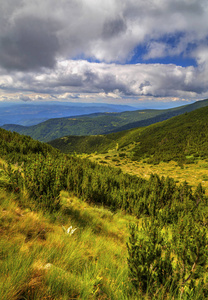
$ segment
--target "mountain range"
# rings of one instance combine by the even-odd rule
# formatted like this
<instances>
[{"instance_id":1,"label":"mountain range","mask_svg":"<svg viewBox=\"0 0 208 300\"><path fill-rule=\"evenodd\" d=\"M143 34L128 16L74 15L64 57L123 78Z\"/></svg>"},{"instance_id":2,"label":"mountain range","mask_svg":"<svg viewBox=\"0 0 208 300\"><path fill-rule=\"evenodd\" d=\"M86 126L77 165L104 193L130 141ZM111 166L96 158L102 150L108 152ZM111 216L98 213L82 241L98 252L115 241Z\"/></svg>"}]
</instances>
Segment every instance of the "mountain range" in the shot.
<instances>
[{"instance_id":1,"label":"mountain range","mask_svg":"<svg viewBox=\"0 0 208 300\"><path fill-rule=\"evenodd\" d=\"M118 112L119 113L111 112L97 113L78 116L72 116L61 118L53 118L32 126L23 126L16 124L6 124L1 127L7 130L15 131L21 134L28 135L37 140L47 142L66 136L101 135L125 130L134 128L147 126L156 123L169 119L175 116L190 112L198 108L208 106L208 99L206 99L187 105L169 109L162 110L150 109L130 111Z\"/></svg>"},{"instance_id":2,"label":"mountain range","mask_svg":"<svg viewBox=\"0 0 208 300\"><path fill-rule=\"evenodd\" d=\"M0 126L7 124L13 124L27 126L31 126L45 121L52 118L56 118L73 116L84 115L92 113L103 112L118 112L135 110L137 109L133 107L128 105L117 105L101 103L81 103L63 102L59 102L57 101L53 103L49 102L40 103L42 102L32 103L20 103L16 104L14 103L10 103L0 102Z\"/></svg>"}]
</instances>

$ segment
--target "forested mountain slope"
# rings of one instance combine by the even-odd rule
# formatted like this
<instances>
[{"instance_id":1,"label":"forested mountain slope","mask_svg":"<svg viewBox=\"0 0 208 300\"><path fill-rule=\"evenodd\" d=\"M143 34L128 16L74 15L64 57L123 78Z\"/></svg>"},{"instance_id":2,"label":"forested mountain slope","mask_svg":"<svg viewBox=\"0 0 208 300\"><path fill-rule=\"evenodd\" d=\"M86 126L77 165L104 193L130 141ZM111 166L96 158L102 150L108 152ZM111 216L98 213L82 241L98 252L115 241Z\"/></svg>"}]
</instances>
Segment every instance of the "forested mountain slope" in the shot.
<instances>
[{"instance_id":1,"label":"forested mountain slope","mask_svg":"<svg viewBox=\"0 0 208 300\"><path fill-rule=\"evenodd\" d=\"M117 147L118 150L123 151L124 147L131 145L131 150L125 150L127 155L131 151L130 155L133 160L137 160L146 159L150 162L156 162L174 160L184 162L193 161L194 158L199 157L203 158L208 157L208 106L198 109L156 124L141 128L124 131L112 134L97 136L74 137L69 136L56 140L50 142L51 145L66 153L74 152L81 153L104 152Z\"/></svg>"},{"instance_id":2,"label":"forested mountain slope","mask_svg":"<svg viewBox=\"0 0 208 300\"><path fill-rule=\"evenodd\" d=\"M18 132L22 134L28 135L35 139L42 141L50 141L64 136L73 135L93 135L106 134L110 132L114 132L137 127L142 127L168 119L176 115L191 111L202 106L208 105L208 100L202 100L190 105L164 110L142 110L118 113L101 113L84 116L79 116L67 118L61 118L51 119L37 125L26 127L13 124L1 126L5 129Z\"/></svg>"},{"instance_id":3,"label":"forested mountain slope","mask_svg":"<svg viewBox=\"0 0 208 300\"><path fill-rule=\"evenodd\" d=\"M12 160L15 159L21 159L21 161L24 157L31 156L29 155L40 153L45 156L49 153L53 155L54 155L60 152L47 144L37 141L28 136L21 135L15 132L11 132L4 129L0 128L0 157L2 158L6 157L8 160L10 156Z\"/></svg>"},{"instance_id":4,"label":"forested mountain slope","mask_svg":"<svg viewBox=\"0 0 208 300\"><path fill-rule=\"evenodd\" d=\"M208 158L208 106L196 110L195 111L178 116L164 122L152 125L148 127L143 131L142 131L139 139L140 143L133 149L134 153L134 159L148 158L152 162L175 160L183 162L193 161L193 159L199 157L204 158Z\"/></svg>"},{"instance_id":5,"label":"forested mountain slope","mask_svg":"<svg viewBox=\"0 0 208 300\"><path fill-rule=\"evenodd\" d=\"M67 118L59 118L51 119L36 125L27 127L13 124L10 124L2 126L3 129L14 131L31 136L35 139L42 141L49 141L61 137L68 135L92 135L103 134L108 132L113 131L117 128L134 121L141 120L145 120L156 116L164 113L164 110L146 110L142 111L138 111L118 113L100 113L92 114L85 116L79 116Z\"/></svg>"},{"instance_id":6,"label":"forested mountain slope","mask_svg":"<svg viewBox=\"0 0 208 300\"><path fill-rule=\"evenodd\" d=\"M116 132L126 130L143 126L147 126L156 123L166 120L184 113L193 111L196 109L208 106L208 99L204 100L198 101L189 105L186 105L182 107L180 107L175 110L168 111L168 110L160 114L161 115L151 117L145 120L141 121L140 120L132 123L129 123L119 128L116 128Z\"/></svg>"},{"instance_id":7,"label":"forested mountain slope","mask_svg":"<svg viewBox=\"0 0 208 300\"><path fill-rule=\"evenodd\" d=\"M100 153L105 153L115 148L118 150L126 146L133 145L139 141L139 136L141 131L142 131L146 128L145 127L139 128L130 130L107 134L105 135L100 135L78 136L67 136L57 139L48 142L48 144L59 150L64 153L71 153L75 152L79 154L84 153L90 154L95 152Z\"/></svg>"},{"instance_id":8,"label":"forested mountain slope","mask_svg":"<svg viewBox=\"0 0 208 300\"><path fill-rule=\"evenodd\" d=\"M194 190L185 182L179 185L170 177L163 177L153 174L147 179L123 173L119 168L113 168L93 163L88 160L62 154L48 145L35 141L30 138L0 129L1 152L0 161L0 294L1 300L42 299L114 299L129 300L152 299L207 299L208 293L207 263L208 253L207 223L208 211L208 201L201 183Z\"/></svg>"}]
</instances>

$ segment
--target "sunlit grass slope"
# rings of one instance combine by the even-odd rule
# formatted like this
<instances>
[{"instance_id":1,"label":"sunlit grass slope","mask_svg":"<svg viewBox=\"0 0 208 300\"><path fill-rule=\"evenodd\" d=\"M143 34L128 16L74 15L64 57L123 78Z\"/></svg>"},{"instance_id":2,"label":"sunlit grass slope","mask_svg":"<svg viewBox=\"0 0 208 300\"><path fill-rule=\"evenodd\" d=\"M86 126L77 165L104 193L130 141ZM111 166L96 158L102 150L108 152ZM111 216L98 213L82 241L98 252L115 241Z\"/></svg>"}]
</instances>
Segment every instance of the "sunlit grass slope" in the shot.
<instances>
[{"instance_id":1,"label":"sunlit grass slope","mask_svg":"<svg viewBox=\"0 0 208 300\"><path fill-rule=\"evenodd\" d=\"M128 299L128 276L126 243L128 234L127 225L130 221L135 221L134 217L126 216L119 212L115 214L101 207L92 207L73 196L65 192L61 194L62 208L59 212L50 215L34 212L26 208L21 208L17 203L14 196L1 190L0 195L0 263L1 268L0 277L0 300L21 299ZM71 226L73 234L67 233L67 229Z\"/></svg>"}]
</instances>

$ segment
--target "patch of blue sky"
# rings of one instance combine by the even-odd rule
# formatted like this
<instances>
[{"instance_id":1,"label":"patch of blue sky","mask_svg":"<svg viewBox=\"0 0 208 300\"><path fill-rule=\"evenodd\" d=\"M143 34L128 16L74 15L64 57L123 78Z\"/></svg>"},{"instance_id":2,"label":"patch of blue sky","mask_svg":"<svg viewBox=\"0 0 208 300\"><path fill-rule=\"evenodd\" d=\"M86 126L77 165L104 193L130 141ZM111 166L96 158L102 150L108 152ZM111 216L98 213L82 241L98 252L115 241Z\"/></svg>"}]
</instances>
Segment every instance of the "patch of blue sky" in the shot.
<instances>
[{"instance_id":1,"label":"patch of blue sky","mask_svg":"<svg viewBox=\"0 0 208 300\"><path fill-rule=\"evenodd\" d=\"M197 63L195 59L190 56L183 54L176 56L168 56L156 58L144 59L143 57L147 52L147 48L145 47L139 46L135 48L134 53L134 54L131 59L126 61L127 62L118 62L116 61L111 63L117 63L122 65L129 64L145 63L146 64L157 64L155 63L162 64L173 64L184 67L191 66L197 67ZM93 57L87 57L83 55L80 55L75 57L74 56L73 60L86 60L91 63L100 63L103 62Z\"/></svg>"},{"instance_id":2,"label":"patch of blue sky","mask_svg":"<svg viewBox=\"0 0 208 300\"><path fill-rule=\"evenodd\" d=\"M184 67L192 66L196 67L197 63L193 56L192 57L192 52L197 48L197 44L193 42L184 42L185 46L183 50L180 54L176 55L173 54L175 49L177 49L178 45L183 42L183 39L186 40L186 34L183 32L178 32L174 34L167 34L158 39L150 40L147 42L139 45L135 47L133 51L129 55L130 58L123 61L113 61L111 62L123 65L128 64L135 64L139 63L152 64L172 64ZM150 49L152 43L157 43L165 46L168 50L164 50L164 55L155 56L154 58L150 58L146 57ZM83 52L72 58L72 60L85 60L91 63L99 63L104 62L94 57L87 56Z\"/></svg>"},{"instance_id":3,"label":"patch of blue sky","mask_svg":"<svg viewBox=\"0 0 208 300\"><path fill-rule=\"evenodd\" d=\"M162 64L173 64L178 65L183 67L192 66L196 67L198 62L193 58L192 53L196 48L197 44L193 42L184 42L185 47L181 53L176 55L173 54L176 49L180 43L183 43L183 39L186 40L186 36L184 32L179 32L175 34L168 34L156 40L151 40L145 44L139 45L134 49L132 58L127 63L133 64L140 63L153 64L157 63ZM163 55L157 55L153 58L148 58L148 53L151 49L151 44L154 45L154 43L164 45L165 50Z\"/></svg>"},{"instance_id":4,"label":"patch of blue sky","mask_svg":"<svg viewBox=\"0 0 208 300\"><path fill-rule=\"evenodd\" d=\"M156 59L151 59L144 61L145 60L141 61L144 63L144 62L148 64L157 64L155 63L162 64L173 64L179 66L185 67L192 66L196 67L197 65L196 60L190 57L185 57L182 55L180 56L174 56L170 57L170 56L165 57Z\"/></svg>"}]
</instances>

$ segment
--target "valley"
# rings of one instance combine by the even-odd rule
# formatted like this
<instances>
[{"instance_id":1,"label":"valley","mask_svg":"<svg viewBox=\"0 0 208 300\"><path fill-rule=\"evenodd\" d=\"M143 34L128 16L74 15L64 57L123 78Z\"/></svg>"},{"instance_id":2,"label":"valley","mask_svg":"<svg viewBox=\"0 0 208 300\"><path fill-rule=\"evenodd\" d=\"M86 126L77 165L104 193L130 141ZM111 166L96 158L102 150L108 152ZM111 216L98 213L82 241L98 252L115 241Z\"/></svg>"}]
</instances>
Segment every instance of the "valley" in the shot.
<instances>
[{"instance_id":1,"label":"valley","mask_svg":"<svg viewBox=\"0 0 208 300\"><path fill-rule=\"evenodd\" d=\"M207 273L208 243L207 227L208 209L208 179L207 118L208 108L206 106L151 125L103 135L75 136L65 136L46 144L27 136L0 128L0 296L1 300L68 299L126 300L173 299L208 299L208 277Z\"/></svg>"}]
</instances>

